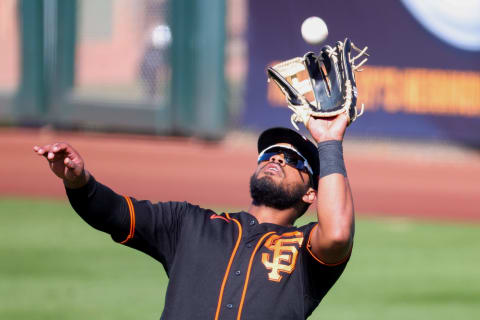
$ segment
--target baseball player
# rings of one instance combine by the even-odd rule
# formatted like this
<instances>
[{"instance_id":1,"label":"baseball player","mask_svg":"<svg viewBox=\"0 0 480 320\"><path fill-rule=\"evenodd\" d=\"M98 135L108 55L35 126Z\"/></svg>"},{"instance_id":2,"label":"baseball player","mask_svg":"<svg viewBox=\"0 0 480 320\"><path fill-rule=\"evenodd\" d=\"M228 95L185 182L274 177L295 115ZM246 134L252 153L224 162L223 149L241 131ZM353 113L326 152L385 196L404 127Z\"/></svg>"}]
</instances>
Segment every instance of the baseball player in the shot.
<instances>
[{"instance_id":1,"label":"baseball player","mask_svg":"<svg viewBox=\"0 0 480 320\"><path fill-rule=\"evenodd\" d=\"M64 183L69 201L76 212L92 227L110 234L114 241L146 253L162 264L169 278L165 304L161 319L306 319L341 275L351 254L354 230L353 202L343 159L342 142L348 119L344 113L332 118L322 119L310 119L307 126L316 144L287 128L272 128L263 132L258 139L258 163L250 180L251 204L247 211L218 213L186 202L158 202L142 201L118 194L99 182L85 168L84 160L74 148L65 142L33 147L34 151L47 159L51 169ZM299 227L292 225L315 201L318 221Z\"/></svg>"}]
</instances>

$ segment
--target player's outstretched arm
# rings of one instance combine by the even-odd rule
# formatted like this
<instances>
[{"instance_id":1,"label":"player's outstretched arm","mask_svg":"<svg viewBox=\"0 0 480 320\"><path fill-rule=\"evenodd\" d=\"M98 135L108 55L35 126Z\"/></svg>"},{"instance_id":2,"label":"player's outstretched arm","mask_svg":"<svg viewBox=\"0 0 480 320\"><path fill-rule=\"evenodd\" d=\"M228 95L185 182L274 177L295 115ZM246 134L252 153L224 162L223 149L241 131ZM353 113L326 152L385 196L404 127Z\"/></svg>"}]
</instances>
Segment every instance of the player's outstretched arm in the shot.
<instances>
[{"instance_id":1,"label":"player's outstretched arm","mask_svg":"<svg viewBox=\"0 0 480 320\"><path fill-rule=\"evenodd\" d=\"M130 197L118 194L107 186L97 181L94 176L86 170L84 161L78 152L69 144L60 142L41 146L34 146L33 149L36 154L47 159L51 171L63 181L66 188L66 194L72 207L79 216L93 228L110 234L115 241L125 244L145 252L160 261L165 261L167 255L174 251L170 249L175 245L175 237L171 235L173 226L178 226L181 218L187 207L186 203L172 202L153 204L149 201L140 201ZM164 246L161 253L159 247L159 241Z\"/></svg>"},{"instance_id":2,"label":"player's outstretched arm","mask_svg":"<svg viewBox=\"0 0 480 320\"><path fill-rule=\"evenodd\" d=\"M318 144L321 167L317 196L317 205L318 227L314 229L311 239L312 250L319 259L328 264L335 264L341 262L349 255L353 241L354 229L354 211L351 191L344 167L343 158L342 143L348 120L344 113L332 118L310 119L307 127Z\"/></svg>"},{"instance_id":3,"label":"player's outstretched arm","mask_svg":"<svg viewBox=\"0 0 480 320\"><path fill-rule=\"evenodd\" d=\"M80 155L72 146L67 143L60 142L41 146L34 146L33 150L39 155L46 158L52 172L61 179L63 180L68 198L73 208L88 224L97 229L104 232L121 237L128 235L130 231L130 213L124 197L116 193L109 188L96 181L85 168L84 161Z\"/></svg>"},{"instance_id":4,"label":"player's outstretched arm","mask_svg":"<svg viewBox=\"0 0 480 320\"><path fill-rule=\"evenodd\" d=\"M33 149L38 155L46 158L49 164L51 171L57 176L63 180L66 187L72 189L80 188L88 182L90 175L85 169L84 162L79 153L71 146L68 143L60 142L58 143L49 144L42 146L35 145Z\"/></svg>"}]
</instances>

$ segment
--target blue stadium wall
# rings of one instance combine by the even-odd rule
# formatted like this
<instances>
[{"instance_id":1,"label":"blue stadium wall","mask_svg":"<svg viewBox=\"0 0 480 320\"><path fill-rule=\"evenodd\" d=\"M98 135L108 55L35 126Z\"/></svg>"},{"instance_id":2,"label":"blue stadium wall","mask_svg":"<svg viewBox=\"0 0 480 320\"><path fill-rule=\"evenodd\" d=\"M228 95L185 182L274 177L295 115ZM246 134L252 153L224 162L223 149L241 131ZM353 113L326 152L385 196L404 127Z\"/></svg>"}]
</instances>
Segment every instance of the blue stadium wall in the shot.
<instances>
[{"instance_id":1,"label":"blue stadium wall","mask_svg":"<svg viewBox=\"0 0 480 320\"><path fill-rule=\"evenodd\" d=\"M329 26L329 35L325 43L332 45L337 41L348 37L361 47L367 45L371 56L363 72L358 74L359 92L359 102L365 104L365 115L349 127L348 135L368 137L387 137L444 140L480 147L480 18L475 20L476 13L472 12L474 22L462 21L464 30L457 30L461 36L445 39L439 31L428 28L428 23L410 7L412 0L387 0L357 1L345 0L327 1L323 0L295 1L290 0L262 1L250 0L249 5L248 35L249 61L245 105L242 121L244 127L257 131L272 126L284 126L291 127L289 111L279 90L272 84L267 84L266 67L277 62L300 56L309 51L318 52L321 48L306 44L300 34L300 27L304 19L310 16L321 16ZM439 22L443 26L455 26L456 22L441 16L430 18L433 23ZM458 7L463 2L447 1L453 7L439 10L449 13L459 12L466 9ZM462 45L463 36L471 42ZM434 1L426 1L425 5Z\"/></svg>"}]
</instances>

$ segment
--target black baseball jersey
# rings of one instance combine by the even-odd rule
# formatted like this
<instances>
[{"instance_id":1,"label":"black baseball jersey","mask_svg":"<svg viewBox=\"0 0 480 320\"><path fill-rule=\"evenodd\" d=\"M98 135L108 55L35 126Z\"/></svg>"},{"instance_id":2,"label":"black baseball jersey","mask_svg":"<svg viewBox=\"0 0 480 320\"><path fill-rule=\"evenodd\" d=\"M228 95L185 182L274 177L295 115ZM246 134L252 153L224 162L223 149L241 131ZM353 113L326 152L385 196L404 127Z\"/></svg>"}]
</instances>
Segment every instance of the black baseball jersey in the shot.
<instances>
[{"instance_id":1,"label":"black baseball jersey","mask_svg":"<svg viewBox=\"0 0 480 320\"><path fill-rule=\"evenodd\" d=\"M86 186L79 189L67 189L67 194L73 207L84 220L94 227L110 234L115 241L144 252L162 263L169 279L162 319L246 319L250 320L281 319L305 319L310 315L344 270L347 260L337 265L324 264L313 255L309 248L309 236L317 224L313 223L300 227L289 227L266 223L259 224L255 217L246 212L216 214L212 211L184 202L162 202L154 204L148 201L140 201L117 194L91 177Z\"/></svg>"}]
</instances>

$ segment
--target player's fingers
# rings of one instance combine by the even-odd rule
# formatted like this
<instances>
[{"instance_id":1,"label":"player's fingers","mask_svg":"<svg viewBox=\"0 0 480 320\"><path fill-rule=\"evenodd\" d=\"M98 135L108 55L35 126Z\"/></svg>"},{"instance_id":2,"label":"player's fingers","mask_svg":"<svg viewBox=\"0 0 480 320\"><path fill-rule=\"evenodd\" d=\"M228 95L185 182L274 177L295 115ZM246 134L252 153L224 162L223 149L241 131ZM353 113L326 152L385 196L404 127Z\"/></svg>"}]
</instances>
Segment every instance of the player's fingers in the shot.
<instances>
[{"instance_id":1,"label":"player's fingers","mask_svg":"<svg viewBox=\"0 0 480 320\"><path fill-rule=\"evenodd\" d=\"M71 148L69 144L62 142L57 142L52 145L52 151L55 152L66 152L70 151L70 147Z\"/></svg>"},{"instance_id":2,"label":"player's fingers","mask_svg":"<svg viewBox=\"0 0 480 320\"><path fill-rule=\"evenodd\" d=\"M70 174L75 177L80 176L84 170L82 162L77 159L75 159L73 160L68 157L67 156L64 160L65 167L69 170L69 174L68 172L67 175Z\"/></svg>"},{"instance_id":3,"label":"player's fingers","mask_svg":"<svg viewBox=\"0 0 480 320\"><path fill-rule=\"evenodd\" d=\"M33 150L37 155L42 156L44 155L45 149L37 145L36 144L33 148Z\"/></svg>"},{"instance_id":4,"label":"player's fingers","mask_svg":"<svg viewBox=\"0 0 480 320\"><path fill-rule=\"evenodd\" d=\"M65 155L73 160L76 160L77 158L81 158L77 151L69 144L64 142L58 142L53 145L53 152L58 153L65 153Z\"/></svg>"},{"instance_id":5,"label":"player's fingers","mask_svg":"<svg viewBox=\"0 0 480 320\"><path fill-rule=\"evenodd\" d=\"M70 169L74 169L76 167L75 163L69 158L67 156L64 160L64 164Z\"/></svg>"},{"instance_id":6,"label":"player's fingers","mask_svg":"<svg viewBox=\"0 0 480 320\"><path fill-rule=\"evenodd\" d=\"M43 146L39 146L37 145L33 147L34 151L39 155L45 156L48 160L52 160L55 159L57 154L66 153L68 154L71 153L70 149L71 149L69 145L65 143L54 143L52 144L48 144Z\"/></svg>"},{"instance_id":7,"label":"player's fingers","mask_svg":"<svg viewBox=\"0 0 480 320\"><path fill-rule=\"evenodd\" d=\"M39 155L43 156L47 156L48 154L48 152L50 152L52 148L52 145L50 144L46 144L48 145L38 146L39 145L34 146L34 151Z\"/></svg>"},{"instance_id":8,"label":"player's fingers","mask_svg":"<svg viewBox=\"0 0 480 320\"><path fill-rule=\"evenodd\" d=\"M51 161L56 160L59 158L64 157L65 157L65 152L67 148L64 143L56 143L52 144L47 154L47 159Z\"/></svg>"}]
</instances>

